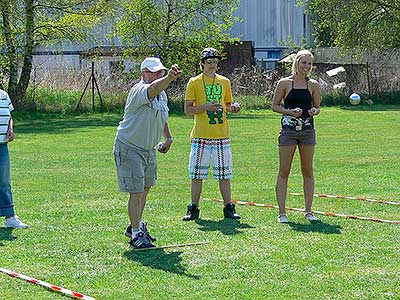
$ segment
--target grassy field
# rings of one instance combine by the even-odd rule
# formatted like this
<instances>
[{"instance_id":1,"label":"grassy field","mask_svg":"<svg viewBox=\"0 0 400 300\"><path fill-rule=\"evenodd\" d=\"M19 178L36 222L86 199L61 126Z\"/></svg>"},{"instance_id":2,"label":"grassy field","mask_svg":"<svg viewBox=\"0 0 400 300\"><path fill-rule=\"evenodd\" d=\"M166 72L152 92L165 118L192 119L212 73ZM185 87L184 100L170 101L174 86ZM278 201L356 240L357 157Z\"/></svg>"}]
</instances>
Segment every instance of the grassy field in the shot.
<instances>
[{"instance_id":1,"label":"grassy field","mask_svg":"<svg viewBox=\"0 0 400 300\"><path fill-rule=\"evenodd\" d=\"M112 146L116 128L121 116L116 114L71 115L67 116L15 114L16 141L10 144L13 191L17 213L31 226L26 230L11 230L0 228L0 266L103 300L138 299L344 299L400 299L400 226L338 217L319 216L320 222L311 225L300 212L288 212L290 224L277 224L277 209L236 206L242 217L241 223L222 219L222 204L205 201L201 203L201 220L184 224L181 219L190 200L190 181L186 178L192 118L172 115L170 123L175 140L170 153L159 156L159 179L156 186L150 193L144 216L152 233L158 237L157 245L206 241L208 245L134 253L128 246L128 240L123 233L128 221L126 210L127 195L118 192L112 153ZM321 115L316 118L317 144L315 159L316 192L354 196L363 196L400 202L400 111L398 105L342 109L323 107ZM233 199L275 204L274 188L278 165L277 154L277 133L279 129L279 115L270 112L249 111L230 118L234 166ZM318 210L400 221L400 207L359 201L316 198L312 208ZM71 299L65 296L0 273L0 299L15 300ZM289 192L302 191L298 154L296 155L289 183ZM203 198L220 197L216 181L211 179L204 183ZM302 197L288 196L288 207L303 207Z\"/></svg>"}]
</instances>

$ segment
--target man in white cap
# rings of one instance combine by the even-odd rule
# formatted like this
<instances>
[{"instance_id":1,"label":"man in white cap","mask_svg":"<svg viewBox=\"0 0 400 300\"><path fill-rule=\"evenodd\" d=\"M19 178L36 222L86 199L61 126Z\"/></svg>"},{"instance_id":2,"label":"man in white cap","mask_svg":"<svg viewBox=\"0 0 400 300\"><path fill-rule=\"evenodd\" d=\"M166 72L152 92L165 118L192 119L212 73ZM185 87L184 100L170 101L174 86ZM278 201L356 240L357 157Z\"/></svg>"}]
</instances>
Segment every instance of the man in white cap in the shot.
<instances>
[{"instance_id":1,"label":"man in white cap","mask_svg":"<svg viewBox=\"0 0 400 300\"><path fill-rule=\"evenodd\" d=\"M169 70L161 63L160 58L150 57L144 60L141 65L141 80L132 87L127 98L123 119L118 126L113 149L118 177L119 188L121 192L129 192L128 211L130 223L124 234L130 237L130 243L135 249L155 247L152 243L156 240L148 231L146 225L142 220L142 216L149 190L155 184L157 167L155 148L163 136L165 140L157 150L165 155L169 150L173 139L168 124L168 100L165 91L169 84L179 76L180 71L175 63Z\"/></svg>"}]
</instances>

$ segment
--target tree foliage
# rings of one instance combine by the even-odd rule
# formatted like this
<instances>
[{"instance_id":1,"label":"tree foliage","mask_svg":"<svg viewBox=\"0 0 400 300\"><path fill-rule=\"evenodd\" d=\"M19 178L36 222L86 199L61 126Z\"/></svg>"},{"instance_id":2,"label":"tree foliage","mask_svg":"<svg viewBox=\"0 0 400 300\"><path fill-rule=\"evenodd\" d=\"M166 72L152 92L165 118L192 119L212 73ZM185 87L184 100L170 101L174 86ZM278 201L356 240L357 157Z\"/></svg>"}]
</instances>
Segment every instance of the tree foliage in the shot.
<instances>
[{"instance_id":1,"label":"tree foliage","mask_svg":"<svg viewBox=\"0 0 400 300\"><path fill-rule=\"evenodd\" d=\"M344 48L379 48L400 47L400 0L306 0L305 3L312 15L316 31L317 44L320 46L338 46Z\"/></svg>"},{"instance_id":2,"label":"tree foliage","mask_svg":"<svg viewBox=\"0 0 400 300\"><path fill-rule=\"evenodd\" d=\"M119 12L116 23L116 32L128 45L135 49L138 57L149 55L158 55L168 65L179 62L180 67L186 71L194 70L196 64L199 60L199 53L205 47L210 46L221 49L224 42L230 40L228 31L238 19L233 13L239 5L239 0L133 0L129 1L121 1L123 10Z\"/></svg>"},{"instance_id":3,"label":"tree foliage","mask_svg":"<svg viewBox=\"0 0 400 300\"><path fill-rule=\"evenodd\" d=\"M0 67L4 76L8 78L8 91L11 97L17 104L24 96L29 83L32 66L33 52L35 47L41 45L46 45L64 40L72 40L76 41L83 40L88 36L89 31L100 19L109 5L107 0L88 1L80 0L0 0L0 48L3 54L0 58Z\"/></svg>"}]
</instances>

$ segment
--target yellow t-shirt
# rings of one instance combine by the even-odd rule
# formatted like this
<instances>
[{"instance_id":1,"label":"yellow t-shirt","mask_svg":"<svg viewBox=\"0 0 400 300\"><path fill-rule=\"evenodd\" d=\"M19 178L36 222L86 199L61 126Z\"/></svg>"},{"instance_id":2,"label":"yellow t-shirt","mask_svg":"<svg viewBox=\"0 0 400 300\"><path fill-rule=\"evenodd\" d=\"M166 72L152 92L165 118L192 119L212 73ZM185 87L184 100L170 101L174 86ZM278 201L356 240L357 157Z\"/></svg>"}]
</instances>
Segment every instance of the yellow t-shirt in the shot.
<instances>
[{"instance_id":1,"label":"yellow t-shirt","mask_svg":"<svg viewBox=\"0 0 400 300\"><path fill-rule=\"evenodd\" d=\"M231 87L229 79L223 76L216 74L215 78L208 77L203 74L199 75L191 78L188 83L187 86L185 98L186 101L194 101L194 106L199 106L209 102L213 102L222 104L223 110L219 112L204 111L194 115L194 126L191 132L191 138L199 138L218 139L229 138L229 127L226 116L226 104L232 102L232 96Z\"/></svg>"}]
</instances>

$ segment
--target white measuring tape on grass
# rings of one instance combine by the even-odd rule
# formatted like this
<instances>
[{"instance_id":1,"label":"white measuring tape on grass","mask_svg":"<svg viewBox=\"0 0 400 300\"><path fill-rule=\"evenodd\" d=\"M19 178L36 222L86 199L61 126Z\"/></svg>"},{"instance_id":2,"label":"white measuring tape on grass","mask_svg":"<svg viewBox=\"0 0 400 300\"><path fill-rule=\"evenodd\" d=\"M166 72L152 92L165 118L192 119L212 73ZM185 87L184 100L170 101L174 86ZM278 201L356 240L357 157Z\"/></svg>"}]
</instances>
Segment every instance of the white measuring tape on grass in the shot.
<instances>
[{"instance_id":1,"label":"white measuring tape on grass","mask_svg":"<svg viewBox=\"0 0 400 300\"><path fill-rule=\"evenodd\" d=\"M371 221L385 223L395 224L400 225L400 220L398 221L387 220L369 217L364 217L352 215L348 215L344 214L331 212L317 211L313 211L313 213L318 214L329 216L342 217L351 219L355 219ZM243 205L254 206L270 208L279 208L278 206L269 204L261 204L253 202L246 201L232 200L232 203ZM304 212L304 209L298 208L286 208L286 210L291 211L295 211ZM224 202L223 200L214 198L210 199L208 198L204 198L204 200L208 200L216 202Z\"/></svg>"},{"instance_id":2,"label":"white measuring tape on grass","mask_svg":"<svg viewBox=\"0 0 400 300\"><path fill-rule=\"evenodd\" d=\"M50 289L57 292L70 296L80 299L89 300L96 300L96 299L89 296L60 287L40 280L21 274L4 268L0 268L0 272L2 272L9 275L10 276L22 279L31 283L39 285Z\"/></svg>"}]
</instances>

